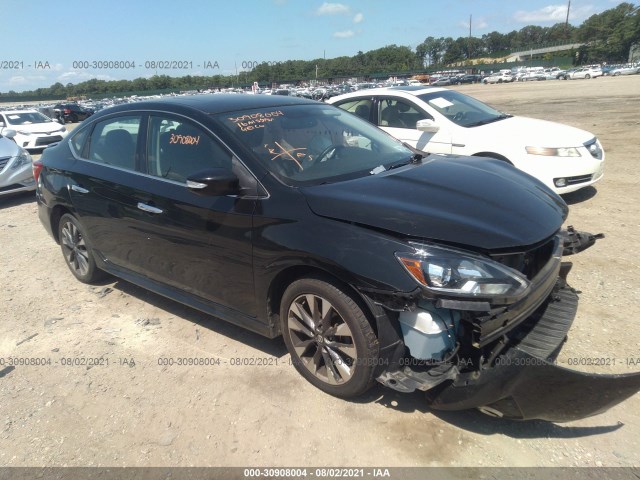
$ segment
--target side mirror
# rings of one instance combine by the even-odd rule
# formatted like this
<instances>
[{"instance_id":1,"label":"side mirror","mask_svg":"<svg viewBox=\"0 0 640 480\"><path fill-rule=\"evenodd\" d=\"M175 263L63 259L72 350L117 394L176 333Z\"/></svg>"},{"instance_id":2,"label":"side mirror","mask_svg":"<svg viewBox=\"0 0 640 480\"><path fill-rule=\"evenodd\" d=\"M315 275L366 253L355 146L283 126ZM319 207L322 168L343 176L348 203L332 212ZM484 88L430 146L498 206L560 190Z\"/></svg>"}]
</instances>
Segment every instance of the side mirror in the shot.
<instances>
[{"instance_id":1,"label":"side mirror","mask_svg":"<svg viewBox=\"0 0 640 480\"><path fill-rule=\"evenodd\" d=\"M238 177L229 170L221 168L212 168L192 175L187 178L187 187L194 192L200 194L210 196L217 196L234 195L240 192Z\"/></svg>"},{"instance_id":2,"label":"side mirror","mask_svg":"<svg viewBox=\"0 0 640 480\"><path fill-rule=\"evenodd\" d=\"M4 129L6 130L2 131L2 136L7 137L5 138L13 139L16 135L17 134L16 130L10 129ZM4 126L4 124L1 125Z\"/></svg>"},{"instance_id":3,"label":"side mirror","mask_svg":"<svg viewBox=\"0 0 640 480\"><path fill-rule=\"evenodd\" d=\"M422 119L424 120L419 120L416 125L416 129L423 132L431 133L435 133L439 131L439 126L435 124L436 123L432 120L428 119Z\"/></svg>"}]
</instances>

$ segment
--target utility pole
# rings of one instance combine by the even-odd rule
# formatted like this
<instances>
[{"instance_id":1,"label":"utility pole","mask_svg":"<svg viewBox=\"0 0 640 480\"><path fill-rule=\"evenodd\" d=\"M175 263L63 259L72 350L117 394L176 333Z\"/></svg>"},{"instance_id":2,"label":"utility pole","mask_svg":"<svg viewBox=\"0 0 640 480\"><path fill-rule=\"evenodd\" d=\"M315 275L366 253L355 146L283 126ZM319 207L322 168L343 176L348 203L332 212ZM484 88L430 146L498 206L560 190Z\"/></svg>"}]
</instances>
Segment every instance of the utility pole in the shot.
<instances>
[{"instance_id":1,"label":"utility pole","mask_svg":"<svg viewBox=\"0 0 640 480\"><path fill-rule=\"evenodd\" d=\"M569 0L568 3L567 13L566 17L565 26L565 36L567 36L568 32L568 24L570 11L571 1Z\"/></svg>"},{"instance_id":2,"label":"utility pole","mask_svg":"<svg viewBox=\"0 0 640 480\"><path fill-rule=\"evenodd\" d=\"M470 15L469 27L469 31L468 50L468 60L472 59L471 58L471 46L472 26L472 15Z\"/></svg>"}]
</instances>

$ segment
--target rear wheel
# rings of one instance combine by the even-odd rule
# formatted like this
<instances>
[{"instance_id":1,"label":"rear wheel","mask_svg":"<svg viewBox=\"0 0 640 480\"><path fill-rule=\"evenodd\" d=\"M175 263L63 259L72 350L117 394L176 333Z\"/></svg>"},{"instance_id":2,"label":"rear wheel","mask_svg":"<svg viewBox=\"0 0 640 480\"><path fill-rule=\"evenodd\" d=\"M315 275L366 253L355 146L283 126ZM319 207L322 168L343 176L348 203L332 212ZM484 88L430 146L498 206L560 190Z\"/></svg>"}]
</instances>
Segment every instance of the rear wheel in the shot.
<instances>
[{"instance_id":1,"label":"rear wheel","mask_svg":"<svg viewBox=\"0 0 640 480\"><path fill-rule=\"evenodd\" d=\"M374 381L373 374L378 359L379 347L377 338L362 309L344 289L329 280L317 278L305 278L294 282L288 287L283 296L280 310L283 336L293 363L298 372L316 387L332 395L345 398L357 396L368 390Z\"/></svg>"},{"instance_id":2,"label":"rear wheel","mask_svg":"<svg viewBox=\"0 0 640 480\"><path fill-rule=\"evenodd\" d=\"M74 276L83 283L92 283L102 278L107 275L97 267L92 250L86 241L86 237L83 228L75 217L69 214L66 214L61 217L58 231L62 252L68 267Z\"/></svg>"},{"instance_id":3,"label":"rear wheel","mask_svg":"<svg viewBox=\"0 0 640 480\"><path fill-rule=\"evenodd\" d=\"M585 77L585 79L590 79L591 78L590 74L586 74Z\"/></svg>"}]
</instances>

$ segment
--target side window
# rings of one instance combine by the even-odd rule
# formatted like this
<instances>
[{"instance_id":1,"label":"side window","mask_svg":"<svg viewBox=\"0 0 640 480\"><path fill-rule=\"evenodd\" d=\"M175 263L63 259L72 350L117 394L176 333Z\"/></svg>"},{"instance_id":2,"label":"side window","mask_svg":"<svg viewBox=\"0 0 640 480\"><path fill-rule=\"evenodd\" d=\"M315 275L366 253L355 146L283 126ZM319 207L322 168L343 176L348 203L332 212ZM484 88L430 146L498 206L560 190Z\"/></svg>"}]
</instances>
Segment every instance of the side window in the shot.
<instances>
[{"instance_id":1,"label":"side window","mask_svg":"<svg viewBox=\"0 0 640 480\"><path fill-rule=\"evenodd\" d=\"M90 128L83 128L76 132L74 131L71 139L70 144L75 154L80 157L85 158L82 154L85 143L89 135Z\"/></svg>"},{"instance_id":2,"label":"side window","mask_svg":"<svg viewBox=\"0 0 640 480\"><path fill-rule=\"evenodd\" d=\"M232 156L230 152L216 141L200 127L181 118L164 116L150 115L147 143L148 161L148 174L181 182L185 182L190 175L211 168L221 168L232 170Z\"/></svg>"},{"instance_id":3,"label":"side window","mask_svg":"<svg viewBox=\"0 0 640 480\"><path fill-rule=\"evenodd\" d=\"M141 116L122 116L105 120L96 124L90 137L90 143L88 155L88 159L96 162L114 166L131 170L135 170L135 157L138 134L140 129L141 120Z\"/></svg>"},{"instance_id":4,"label":"side window","mask_svg":"<svg viewBox=\"0 0 640 480\"><path fill-rule=\"evenodd\" d=\"M371 99L359 99L342 103L337 105L340 108L356 115L368 121L370 120L370 115L373 103Z\"/></svg>"},{"instance_id":5,"label":"side window","mask_svg":"<svg viewBox=\"0 0 640 480\"><path fill-rule=\"evenodd\" d=\"M379 116L380 120L379 125L389 127L415 129L417 121L423 119L433 119L430 115L418 109L410 103L403 100L387 98L380 101L379 106Z\"/></svg>"}]
</instances>

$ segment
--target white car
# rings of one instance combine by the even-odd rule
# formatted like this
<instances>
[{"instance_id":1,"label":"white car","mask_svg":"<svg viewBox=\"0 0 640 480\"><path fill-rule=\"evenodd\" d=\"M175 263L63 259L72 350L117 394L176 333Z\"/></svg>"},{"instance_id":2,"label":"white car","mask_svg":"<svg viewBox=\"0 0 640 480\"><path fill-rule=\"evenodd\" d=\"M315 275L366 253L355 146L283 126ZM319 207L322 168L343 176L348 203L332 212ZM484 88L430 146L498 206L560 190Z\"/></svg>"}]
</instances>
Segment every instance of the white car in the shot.
<instances>
[{"instance_id":1,"label":"white car","mask_svg":"<svg viewBox=\"0 0 640 480\"><path fill-rule=\"evenodd\" d=\"M4 132L6 136L0 135L0 197L15 193L35 190L35 183L32 170L32 160L30 154L24 149L18 146L12 139L16 132L8 129Z\"/></svg>"},{"instance_id":2,"label":"white car","mask_svg":"<svg viewBox=\"0 0 640 480\"><path fill-rule=\"evenodd\" d=\"M419 150L434 153L491 157L506 161L540 180L559 194L571 192L595 183L603 177L605 153L599 141L592 133L558 123L505 114L473 98L453 90L433 87L402 87L375 89L350 93L331 98L328 102L368 120L400 140Z\"/></svg>"},{"instance_id":3,"label":"white car","mask_svg":"<svg viewBox=\"0 0 640 480\"><path fill-rule=\"evenodd\" d=\"M61 141L68 133L64 126L41 113L35 110L5 110L0 112L0 134L6 129L11 129L17 131L14 140L18 145L28 150L35 150L42 149L48 145Z\"/></svg>"},{"instance_id":4,"label":"white car","mask_svg":"<svg viewBox=\"0 0 640 480\"><path fill-rule=\"evenodd\" d=\"M513 82L515 78L512 75L504 73L497 73L499 74L494 74L484 78L481 83L487 84L504 83L509 83Z\"/></svg>"},{"instance_id":5,"label":"white car","mask_svg":"<svg viewBox=\"0 0 640 480\"><path fill-rule=\"evenodd\" d=\"M595 78L603 75L603 72L600 67L584 67L576 70L570 73L569 79L586 79Z\"/></svg>"}]
</instances>

